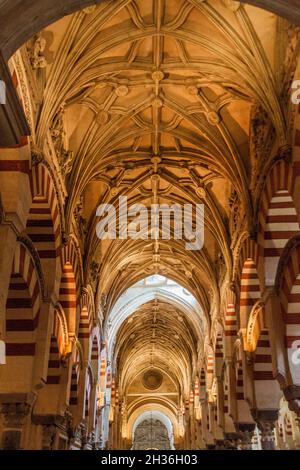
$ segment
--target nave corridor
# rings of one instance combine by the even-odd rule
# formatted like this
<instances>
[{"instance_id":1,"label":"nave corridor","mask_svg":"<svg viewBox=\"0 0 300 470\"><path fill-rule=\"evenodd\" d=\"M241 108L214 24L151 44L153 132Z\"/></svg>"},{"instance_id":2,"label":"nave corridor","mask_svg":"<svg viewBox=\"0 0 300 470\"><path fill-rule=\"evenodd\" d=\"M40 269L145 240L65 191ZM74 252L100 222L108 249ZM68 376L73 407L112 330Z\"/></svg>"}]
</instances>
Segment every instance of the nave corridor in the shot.
<instances>
[{"instance_id":1,"label":"nave corridor","mask_svg":"<svg viewBox=\"0 0 300 470\"><path fill-rule=\"evenodd\" d=\"M0 127L0 450L54 450L300 450L300 91L300 9L297 1L291 0L288 12L280 1L190 0L96 0L40 1L0 0ZM154 226L149 227L149 211L159 205L170 209L168 226L160 212ZM192 235L202 243L194 249ZM106 237L100 234L106 220ZM182 236L182 213L185 225ZM202 210L189 212L195 206Z\"/></svg>"}]
</instances>

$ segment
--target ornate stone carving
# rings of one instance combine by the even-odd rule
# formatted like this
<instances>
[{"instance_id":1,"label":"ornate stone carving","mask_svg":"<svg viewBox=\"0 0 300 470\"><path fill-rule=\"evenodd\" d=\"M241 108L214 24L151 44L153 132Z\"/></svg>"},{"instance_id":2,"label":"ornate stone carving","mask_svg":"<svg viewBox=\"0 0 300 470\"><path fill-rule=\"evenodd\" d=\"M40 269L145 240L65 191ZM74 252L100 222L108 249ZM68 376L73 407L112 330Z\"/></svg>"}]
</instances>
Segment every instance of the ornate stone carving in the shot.
<instances>
[{"instance_id":1,"label":"ornate stone carving","mask_svg":"<svg viewBox=\"0 0 300 470\"><path fill-rule=\"evenodd\" d=\"M219 124L221 120L219 114L215 111L208 111L210 112L206 113L206 117L209 123L214 126Z\"/></svg>"},{"instance_id":2,"label":"ornate stone carving","mask_svg":"<svg viewBox=\"0 0 300 470\"><path fill-rule=\"evenodd\" d=\"M170 442L167 430L163 424L158 420L152 419L148 419L139 424L136 429L134 441L132 449L137 450L155 449L170 450Z\"/></svg>"},{"instance_id":3,"label":"ornate stone carving","mask_svg":"<svg viewBox=\"0 0 300 470\"><path fill-rule=\"evenodd\" d=\"M196 193L201 199L205 199L207 195L206 191L204 186L199 186L198 188L197 186Z\"/></svg>"},{"instance_id":4,"label":"ornate stone carving","mask_svg":"<svg viewBox=\"0 0 300 470\"><path fill-rule=\"evenodd\" d=\"M81 239L84 240L86 236L87 232L87 223L86 219L84 219L82 215L83 209L83 195L81 195L80 199L74 211L74 217L77 224L78 229Z\"/></svg>"},{"instance_id":5,"label":"ornate stone carving","mask_svg":"<svg viewBox=\"0 0 300 470\"><path fill-rule=\"evenodd\" d=\"M122 97L126 96L129 92L129 90L127 86L125 85L119 85L115 90L115 92L118 97Z\"/></svg>"},{"instance_id":6,"label":"ornate stone carving","mask_svg":"<svg viewBox=\"0 0 300 470\"><path fill-rule=\"evenodd\" d=\"M47 61L44 54L45 53L46 43L47 45L46 39L41 36L41 34L39 34L36 38L34 43L30 60L33 69L42 69L46 67L47 65Z\"/></svg>"},{"instance_id":7,"label":"ornate stone carving","mask_svg":"<svg viewBox=\"0 0 300 470\"><path fill-rule=\"evenodd\" d=\"M262 449L265 450L271 450L275 449L275 425L278 418L278 410L273 410L267 409L269 410L252 410L252 414L254 418L257 423L258 428L260 432Z\"/></svg>"},{"instance_id":8,"label":"ornate stone carving","mask_svg":"<svg viewBox=\"0 0 300 470\"><path fill-rule=\"evenodd\" d=\"M268 140L268 134L270 126L270 121L267 113L260 104L253 107L251 115L250 138L250 144L251 166L252 164L251 173L251 191L255 190L259 176L260 169L263 165L265 159L267 155L266 147Z\"/></svg>"},{"instance_id":9,"label":"ornate stone carving","mask_svg":"<svg viewBox=\"0 0 300 470\"><path fill-rule=\"evenodd\" d=\"M71 172L73 164L74 156L74 152L70 150L67 150L63 149L58 155L58 160L60 165L61 171L63 176L66 176Z\"/></svg>"},{"instance_id":10,"label":"ornate stone carving","mask_svg":"<svg viewBox=\"0 0 300 470\"><path fill-rule=\"evenodd\" d=\"M290 410L294 412L300 419L300 386L295 385L291 385L284 389L284 394L285 398L288 402L288 406Z\"/></svg>"},{"instance_id":11,"label":"ornate stone carving","mask_svg":"<svg viewBox=\"0 0 300 470\"><path fill-rule=\"evenodd\" d=\"M32 145L31 150L31 161L33 166L36 166L41 163L44 162L44 158L42 150L37 147L38 146Z\"/></svg>"},{"instance_id":12,"label":"ornate stone carving","mask_svg":"<svg viewBox=\"0 0 300 470\"><path fill-rule=\"evenodd\" d=\"M64 128L64 124L63 120L64 118L65 110L63 106L61 106L60 110L56 116L51 127L50 132L55 150L59 153L63 147L64 143L65 133Z\"/></svg>"},{"instance_id":13,"label":"ornate stone carving","mask_svg":"<svg viewBox=\"0 0 300 470\"><path fill-rule=\"evenodd\" d=\"M100 264L93 260L90 265L90 278L93 284L98 280L98 278L100 270Z\"/></svg>"},{"instance_id":14,"label":"ornate stone carving","mask_svg":"<svg viewBox=\"0 0 300 470\"><path fill-rule=\"evenodd\" d=\"M154 369L150 369L144 374L143 379L143 384L146 388L150 390L154 390L158 389L161 385L163 380L163 376L162 375L159 371Z\"/></svg>"},{"instance_id":15,"label":"ornate stone carving","mask_svg":"<svg viewBox=\"0 0 300 470\"><path fill-rule=\"evenodd\" d=\"M219 285L221 285L226 274L226 267L224 258L222 253L220 252L219 252L216 259L215 266L218 277Z\"/></svg>"},{"instance_id":16,"label":"ornate stone carving","mask_svg":"<svg viewBox=\"0 0 300 470\"><path fill-rule=\"evenodd\" d=\"M89 15L93 13L93 11L94 13L97 7L97 5L92 5L88 7L87 7L82 10L84 14Z\"/></svg>"},{"instance_id":17,"label":"ornate stone carving","mask_svg":"<svg viewBox=\"0 0 300 470\"><path fill-rule=\"evenodd\" d=\"M62 176L65 177L71 172L73 164L74 156L74 152L66 148L66 133L64 127L64 121L65 109L64 105L62 105L54 120L50 130L50 132L53 144Z\"/></svg>"},{"instance_id":18,"label":"ornate stone carving","mask_svg":"<svg viewBox=\"0 0 300 470\"><path fill-rule=\"evenodd\" d=\"M21 427L23 424L26 418L29 414L31 410L31 404L25 402L23 403L2 403L2 407L1 412L4 417L5 425L11 427Z\"/></svg>"},{"instance_id":19,"label":"ornate stone carving","mask_svg":"<svg viewBox=\"0 0 300 470\"><path fill-rule=\"evenodd\" d=\"M105 110L100 110L96 116L95 120L99 126L102 126L106 124L110 121L110 114Z\"/></svg>"},{"instance_id":20,"label":"ornate stone carving","mask_svg":"<svg viewBox=\"0 0 300 470\"><path fill-rule=\"evenodd\" d=\"M58 428L54 425L43 426L42 443L42 449L45 450L53 450L53 447L56 435L57 429Z\"/></svg>"},{"instance_id":21,"label":"ornate stone carving","mask_svg":"<svg viewBox=\"0 0 300 470\"><path fill-rule=\"evenodd\" d=\"M240 230L242 225L243 218L243 214L241 210L241 206L239 197L236 191L237 190L233 190L230 197L229 202L230 213L229 216L229 227L232 240L231 246L235 246L237 239L240 234Z\"/></svg>"},{"instance_id":22,"label":"ornate stone carving","mask_svg":"<svg viewBox=\"0 0 300 470\"><path fill-rule=\"evenodd\" d=\"M228 450L236 450L238 445L239 435L238 433L225 433L224 446L225 449Z\"/></svg>"},{"instance_id":23,"label":"ornate stone carving","mask_svg":"<svg viewBox=\"0 0 300 470\"><path fill-rule=\"evenodd\" d=\"M36 110L35 105L36 97L37 93L34 86L33 82L27 69L31 66L29 62L27 67L28 56L27 52L23 50L19 50L13 57L12 59L16 69L19 83L21 97L23 106L28 123L30 128L31 134L31 138L35 141L35 114Z\"/></svg>"},{"instance_id":24,"label":"ornate stone carving","mask_svg":"<svg viewBox=\"0 0 300 470\"><path fill-rule=\"evenodd\" d=\"M235 12L239 9L241 4L240 3L239 1L231 0L223 0L223 2L227 8Z\"/></svg>"},{"instance_id":25,"label":"ornate stone carving","mask_svg":"<svg viewBox=\"0 0 300 470\"><path fill-rule=\"evenodd\" d=\"M243 424L239 424L238 427L238 446L240 450L251 450L252 448L252 441L253 435L255 428L255 424L247 423Z\"/></svg>"}]
</instances>

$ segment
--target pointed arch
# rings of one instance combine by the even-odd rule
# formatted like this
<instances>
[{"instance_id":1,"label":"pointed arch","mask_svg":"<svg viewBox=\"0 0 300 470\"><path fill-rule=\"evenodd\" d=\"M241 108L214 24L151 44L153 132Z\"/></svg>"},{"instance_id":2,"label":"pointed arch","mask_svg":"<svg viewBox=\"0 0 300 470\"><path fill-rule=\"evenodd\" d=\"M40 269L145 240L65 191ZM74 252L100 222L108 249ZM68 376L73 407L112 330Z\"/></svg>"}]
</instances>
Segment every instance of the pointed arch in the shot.
<instances>
[{"instance_id":1,"label":"pointed arch","mask_svg":"<svg viewBox=\"0 0 300 470\"><path fill-rule=\"evenodd\" d=\"M59 205L54 185L50 173L44 164L40 163L32 168L30 183L32 198L32 203L27 224L27 233L35 245L41 259L49 259L56 258L59 254L59 249L61 245L61 225Z\"/></svg>"},{"instance_id":2,"label":"pointed arch","mask_svg":"<svg viewBox=\"0 0 300 470\"><path fill-rule=\"evenodd\" d=\"M240 423L252 423L253 419L250 413L249 405L246 400L245 393L244 360L243 362L244 353L243 348L240 340L237 340L235 345L234 356L235 378L235 390L237 409L237 414L236 421Z\"/></svg>"},{"instance_id":3,"label":"pointed arch","mask_svg":"<svg viewBox=\"0 0 300 470\"><path fill-rule=\"evenodd\" d=\"M41 302L41 294L39 281L34 262L29 252L23 244L19 243L16 248L13 261L8 296L6 304L6 356L29 356L33 357L35 355L36 343L36 333L39 321Z\"/></svg>"},{"instance_id":4,"label":"pointed arch","mask_svg":"<svg viewBox=\"0 0 300 470\"><path fill-rule=\"evenodd\" d=\"M30 176L30 184L32 200L26 225L26 232L36 250L39 256L46 284L49 292L58 290L57 280L60 276L60 265L58 261L61 248L61 214L54 184L51 176L47 168L44 164L40 164L33 166Z\"/></svg>"},{"instance_id":5,"label":"pointed arch","mask_svg":"<svg viewBox=\"0 0 300 470\"><path fill-rule=\"evenodd\" d=\"M243 243L240 253L239 263L240 295L239 303L240 305L239 313L240 319L240 328L246 328L251 310L253 306L261 296L261 285L258 272L258 266L259 254L258 245L252 240L248 238Z\"/></svg>"},{"instance_id":6,"label":"pointed arch","mask_svg":"<svg viewBox=\"0 0 300 470\"><path fill-rule=\"evenodd\" d=\"M262 248L264 257L264 263L265 281L267 286L274 285L279 260L283 250L289 239L290 239L300 232L298 216L293 199L293 168L291 163L281 160L274 164L270 171L266 181L262 197L259 220L259 233L258 237L259 243Z\"/></svg>"},{"instance_id":7,"label":"pointed arch","mask_svg":"<svg viewBox=\"0 0 300 470\"><path fill-rule=\"evenodd\" d=\"M272 356L269 336L269 332L267 328L263 328L260 333L254 357L254 364L253 377L254 383L256 404L259 409L269 409L276 408L280 397L280 391L278 382L274 379L272 367ZM265 393L267 389L269 393Z\"/></svg>"},{"instance_id":8,"label":"pointed arch","mask_svg":"<svg viewBox=\"0 0 300 470\"><path fill-rule=\"evenodd\" d=\"M100 361L99 354L99 339L97 335L94 335L92 342L91 353L91 358L90 356L92 370L93 372L94 377L98 377L99 375L99 365Z\"/></svg>"},{"instance_id":9,"label":"pointed arch","mask_svg":"<svg viewBox=\"0 0 300 470\"><path fill-rule=\"evenodd\" d=\"M100 409L104 406L105 402L105 398L106 380L106 347L102 345L102 349L100 355L100 367L99 388L98 405Z\"/></svg>"},{"instance_id":10,"label":"pointed arch","mask_svg":"<svg viewBox=\"0 0 300 470\"><path fill-rule=\"evenodd\" d=\"M61 253L61 259L62 273L59 294L59 300L61 305L64 310L67 320L69 333L74 335L77 331L77 308L79 301L80 286L82 285L82 281L81 260L79 259L79 255L73 239L71 238L68 243L63 249Z\"/></svg>"},{"instance_id":11,"label":"pointed arch","mask_svg":"<svg viewBox=\"0 0 300 470\"><path fill-rule=\"evenodd\" d=\"M200 419L200 381L198 376L196 376L194 383L194 399L195 415L196 419Z\"/></svg>"},{"instance_id":12,"label":"pointed arch","mask_svg":"<svg viewBox=\"0 0 300 470\"><path fill-rule=\"evenodd\" d=\"M207 346L206 359L206 384L207 390L210 390L212 388L214 371L214 354L213 349L209 346Z\"/></svg>"},{"instance_id":13,"label":"pointed arch","mask_svg":"<svg viewBox=\"0 0 300 470\"><path fill-rule=\"evenodd\" d=\"M85 358L88 361L92 347L91 341L92 341L91 335L92 335L93 324L95 316L94 310L94 306L93 295L88 288L83 288L82 293L80 299L80 316L78 332L78 337L80 342L81 342Z\"/></svg>"},{"instance_id":14,"label":"pointed arch","mask_svg":"<svg viewBox=\"0 0 300 470\"><path fill-rule=\"evenodd\" d=\"M224 361L224 338L222 325L218 324L217 327L215 343L214 354L214 375L218 377L221 377Z\"/></svg>"},{"instance_id":15,"label":"pointed arch","mask_svg":"<svg viewBox=\"0 0 300 470\"><path fill-rule=\"evenodd\" d=\"M227 292L226 297L225 320L225 337L227 338L233 337L233 338L237 336L238 330L237 320L236 309L236 296L234 292L230 289L228 289Z\"/></svg>"},{"instance_id":16,"label":"pointed arch","mask_svg":"<svg viewBox=\"0 0 300 470\"><path fill-rule=\"evenodd\" d=\"M202 367L200 373L200 400L205 400L206 396L206 376L204 367Z\"/></svg>"},{"instance_id":17,"label":"pointed arch","mask_svg":"<svg viewBox=\"0 0 300 470\"><path fill-rule=\"evenodd\" d=\"M79 324L78 337L82 345L83 350L84 354L85 357L88 358L89 352L89 347L91 331L91 324L90 313L88 307L84 305L80 310L80 319Z\"/></svg>"},{"instance_id":18,"label":"pointed arch","mask_svg":"<svg viewBox=\"0 0 300 470\"><path fill-rule=\"evenodd\" d=\"M281 310L285 327L285 344L287 352L289 368L292 384L300 385L300 372L299 367L293 357L297 353L300 343L300 236L298 235L291 240L282 254L279 264L278 272L276 280L276 284L280 298Z\"/></svg>"},{"instance_id":19,"label":"pointed arch","mask_svg":"<svg viewBox=\"0 0 300 470\"><path fill-rule=\"evenodd\" d=\"M79 389L78 391L79 384L80 374L82 367L82 360L80 352L77 346L76 345L73 355L73 361L71 374L70 393L69 402L70 406L74 406L74 407L78 405L78 395Z\"/></svg>"},{"instance_id":20,"label":"pointed arch","mask_svg":"<svg viewBox=\"0 0 300 470\"><path fill-rule=\"evenodd\" d=\"M50 347L48 364L47 381L47 385L55 385L59 384L62 372L61 363L63 357L67 352L69 340L68 336L68 332L66 320L64 313L60 305L57 305L54 311L54 317L50 341Z\"/></svg>"},{"instance_id":21,"label":"pointed arch","mask_svg":"<svg viewBox=\"0 0 300 470\"><path fill-rule=\"evenodd\" d=\"M269 336L269 332L267 328L261 330L258 341L256 347L254 358L254 368L253 375L254 381L268 381L274 379L272 369L272 357L270 341Z\"/></svg>"},{"instance_id":22,"label":"pointed arch","mask_svg":"<svg viewBox=\"0 0 300 470\"><path fill-rule=\"evenodd\" d=\"M84 414L87 425L89 422L90 415L91 399L91 393L93 381L93 377L91 369L88 366L86 373L85 392L85 401Z\"/></svg>"}]
</instances>

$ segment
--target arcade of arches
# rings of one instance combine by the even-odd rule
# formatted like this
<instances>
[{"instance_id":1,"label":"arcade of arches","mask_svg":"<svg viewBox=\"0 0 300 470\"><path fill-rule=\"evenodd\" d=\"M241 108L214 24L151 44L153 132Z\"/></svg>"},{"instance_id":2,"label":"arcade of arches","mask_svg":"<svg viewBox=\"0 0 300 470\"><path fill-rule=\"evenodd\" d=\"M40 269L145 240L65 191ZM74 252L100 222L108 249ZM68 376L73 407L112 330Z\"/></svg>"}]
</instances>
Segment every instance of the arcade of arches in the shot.
<instances>
[{"instance_id":1,"label":"arcade of arches","mask_svg":"<svg viewBox=\"0 0 300 470\"><path fill-rule=\"evenodd\" d=\"M300 170L300 109L292 101L292 81L300 78L300 28L288 20L300 23L299 7L291 0L289 13L275 1L240 2L232 0L120 0L52 2L48 17L39 11L46 2L32 2L22 17L19 1L0 2L0 77L7 84L7 103L0 106L0 449L9 449L300 449ZM96 236L97 208L100 203L116 204L120 196L127 196L129 204L205 204L204 247L198 251L186 251L184 240L156 238L101 240Z\"/></svg>"}]
</instances>

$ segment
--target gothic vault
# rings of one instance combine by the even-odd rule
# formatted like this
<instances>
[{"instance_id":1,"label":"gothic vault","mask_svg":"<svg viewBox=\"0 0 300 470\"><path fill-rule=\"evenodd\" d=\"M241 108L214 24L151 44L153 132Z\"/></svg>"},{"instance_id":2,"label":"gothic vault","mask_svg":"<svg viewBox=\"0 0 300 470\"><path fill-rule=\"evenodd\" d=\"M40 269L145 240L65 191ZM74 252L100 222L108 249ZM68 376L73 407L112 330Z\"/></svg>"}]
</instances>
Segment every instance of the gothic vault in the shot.
<instances>
[{"instance_id":1,"label":"gothic vault","mask_svg":"<svg viewBox=\"0 0 300 470\"><path fill-rule=\"evenodd\" d=\"M0 2L0 79L5 81L7 102L0 106L0 449L240 449L300 449L300 114L300 108L292 99L294 81L300 78L300 11L296 1L291 2L288 12L278 1L190 0L107 0L52 2L43 16L40 2L23 2L24 16L19 1ZM120 196L127 198L129 208L139 203L149 208L154 204L204 204L204 246L200 251L187 250L184 239L152 237L147 231L141 239L100 239L97 235L97 208L101 203L117 206Z\"/></svg>"}]
</instances>

